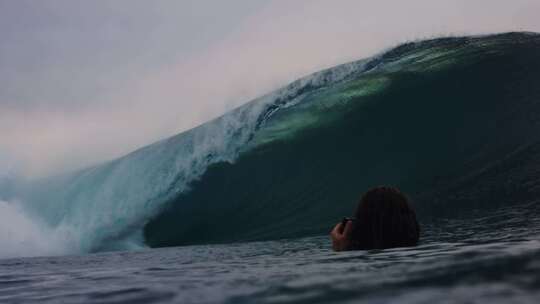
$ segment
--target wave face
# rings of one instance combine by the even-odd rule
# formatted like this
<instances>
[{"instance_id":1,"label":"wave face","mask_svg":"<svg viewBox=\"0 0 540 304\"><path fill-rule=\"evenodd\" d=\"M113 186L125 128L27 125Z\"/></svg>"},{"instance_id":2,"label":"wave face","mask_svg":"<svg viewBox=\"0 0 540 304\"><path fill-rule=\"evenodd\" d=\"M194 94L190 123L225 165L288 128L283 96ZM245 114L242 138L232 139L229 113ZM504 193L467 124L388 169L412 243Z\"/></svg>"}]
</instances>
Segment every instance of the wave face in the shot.
<instances>
[{"instance_id":1,"label":"wave face","mask_svg":"<svg viewBox=\"0 0 540 304\"><path fill-rule=\"evenodd\" d=\"M421 216L444 216L526 200L540 193L540 165L536 165L540 150L540 35L531 33L510 33L481 37L444 38L405 44L369 59L346 64L305 77L284 88L255 100L219 118L191 130L141 149L119 159L69 175L40 180L18 189L27 212L44 219L49 226L72 233L76 250L84 252L145 246L159 247L200 243L258 240L326 233L330 226L340 218L351 213L361 193L377 184L393 184L410 194Z\"/></svg>"}]
</instances>

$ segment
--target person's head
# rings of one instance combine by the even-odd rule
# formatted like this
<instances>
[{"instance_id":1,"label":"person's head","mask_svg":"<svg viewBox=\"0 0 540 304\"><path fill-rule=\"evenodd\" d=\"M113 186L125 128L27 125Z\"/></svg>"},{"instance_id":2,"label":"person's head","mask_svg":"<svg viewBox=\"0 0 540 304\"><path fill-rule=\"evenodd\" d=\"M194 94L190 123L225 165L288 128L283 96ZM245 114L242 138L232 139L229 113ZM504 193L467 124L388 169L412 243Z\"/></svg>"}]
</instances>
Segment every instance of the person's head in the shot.
<instances>
[{"instance_id":1,"label":"person's head","mask_svg":"<svg viewBox=\"0 0 540 304\"><path fill-rule=\"evenodd\" d=\"M420 229L415 212L410 205L407 197L396 188L381 186L372 189L365 193L358 204L355 214L355 220L350 239L352 249L368 250L369 249L380 249L415 246L419 242Z\"/></svg>"}]
</instances>

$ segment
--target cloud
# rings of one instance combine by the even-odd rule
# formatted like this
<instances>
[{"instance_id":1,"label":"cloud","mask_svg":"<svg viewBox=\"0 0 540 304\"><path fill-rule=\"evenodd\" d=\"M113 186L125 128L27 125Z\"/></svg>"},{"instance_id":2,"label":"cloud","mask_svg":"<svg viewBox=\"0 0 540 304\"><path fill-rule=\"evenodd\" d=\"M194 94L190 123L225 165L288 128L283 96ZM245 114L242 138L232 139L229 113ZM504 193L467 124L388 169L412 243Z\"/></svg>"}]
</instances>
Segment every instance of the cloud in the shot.
<instances>
[{"instance_id":1,"label":"cloud","mask_svg":"<svg viewBox=\"0 0 540 304\"><path fill-rule=\"evenodd\" d=\"M92 14L78 13L61 23L53 12L50 18L40 17L38 25L9 29L11 39L21 33L40 42L14 44L10 47L0 47L0 98L0 147L3 152L20 160L25 174L29 176L41 176L88 165L116 157L142 146L202 123L248 101L309 73L341 63L365 57L404 41L443 35L496 32L514 30L540 31L540 23L532 12L540 11L540 2L527 0L509 1L434 1L422 0L401 2L391 1L266 1L244 8L249 1L230 2L226 5L217 5L212 2L158 2L147 12L144 4L104 7L87 4ZM27 49L38 44L48 50L40 59L40 51ZM42 40L44 34L54 38L52 47ZM6 63L9 58L16 58L17 64Z\"/></svg>"}]
</instances>

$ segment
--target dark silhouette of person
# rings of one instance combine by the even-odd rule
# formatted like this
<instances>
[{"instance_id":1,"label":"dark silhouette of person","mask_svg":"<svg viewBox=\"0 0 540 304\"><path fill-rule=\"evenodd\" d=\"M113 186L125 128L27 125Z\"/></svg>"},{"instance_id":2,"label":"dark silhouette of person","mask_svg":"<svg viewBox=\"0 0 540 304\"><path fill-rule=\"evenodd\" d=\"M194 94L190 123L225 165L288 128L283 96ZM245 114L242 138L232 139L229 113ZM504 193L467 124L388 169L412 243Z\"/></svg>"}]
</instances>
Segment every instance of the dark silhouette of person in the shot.
<instances>
[{"instance_id":1,"label":"dark silhouette of person","mask_svg":"<svg viewBox=\"0 0 540 304\"><path fill-rule=\"evenodd\" d=\"M420 228L416 218L415 212L412 208L407 197L395 187L380 186L367 191L362 197L359 202L355 213L355 218L345 218L342 222L337 224L331 232L332 246L335 251L381 249L416 246L418 243L420 235Z\"/></svg>"}]
</instances>

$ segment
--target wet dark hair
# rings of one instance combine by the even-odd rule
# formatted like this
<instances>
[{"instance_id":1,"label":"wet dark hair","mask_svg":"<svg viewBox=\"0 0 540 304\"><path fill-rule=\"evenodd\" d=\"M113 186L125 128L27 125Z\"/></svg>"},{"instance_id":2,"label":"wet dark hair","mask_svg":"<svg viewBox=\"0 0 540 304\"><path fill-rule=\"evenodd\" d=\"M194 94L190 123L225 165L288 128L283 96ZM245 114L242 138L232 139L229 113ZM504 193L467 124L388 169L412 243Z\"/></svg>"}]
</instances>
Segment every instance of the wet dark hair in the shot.
<instances>
[{"instance_id":1,"label":"wet dark hair","mask_svg":"<svg viewBox=\"0 0 540 304\"><path fill-rule=\"evenodd\" d=\"M410 205L407 197L396 188L390 187L382 186L371 189L363 195L357 207L355 214L356 218L351 235L351 246L353 250L385 249L389 248L414 246L418 244L420 233L420 228L416 218L415 212Z\"/></svg>"}]
</instances>

